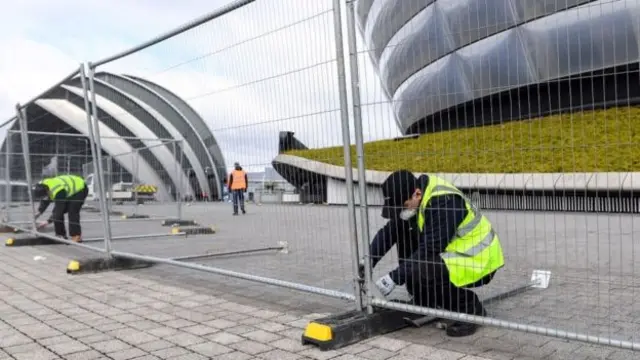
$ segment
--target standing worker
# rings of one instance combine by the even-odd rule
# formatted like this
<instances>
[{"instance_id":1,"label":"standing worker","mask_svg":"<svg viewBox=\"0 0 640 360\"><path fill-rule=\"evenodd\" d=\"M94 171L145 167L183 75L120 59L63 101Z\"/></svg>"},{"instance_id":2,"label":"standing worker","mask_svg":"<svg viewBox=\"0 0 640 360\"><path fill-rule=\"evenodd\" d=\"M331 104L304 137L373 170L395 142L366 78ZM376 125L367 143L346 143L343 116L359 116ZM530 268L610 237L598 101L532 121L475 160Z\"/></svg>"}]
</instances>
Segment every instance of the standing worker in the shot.
<instances>
[{"instance_id":1,"label":"standing worker","mask_svg":"<svg viewBox=\"0 0 640 360\"><path fill-rule=\"evenodd\" d=\"M233 215L238 215L238 203L240 204L240 208L243 214L246 214L244 198L244 194L247 190L248 178L246 173L237 161L234 165L234 170L230 174L228 180L228 190L232 197L233 205Z\"/></svg>"},{"instance_id":2,"label":"standing worker","mask_svg":"<svg viewBox=\"0 0 640 360\"><path fill-rule=\"evenodd\" d=\"M55 235L62 238L67 239L67 233L64 222L64 214L68 213L69 233L73 241L78 242L82 241L82 234L80 222L80 211L88 194L88 190L85 181L82 177L75 175L62 175L58 176L46 178L34 186L33 193L34 199L42 199L36 215L36 220L46 210L53 200L54 206L51 216L46 223L54 222Z\"/></svg>"},{"instance_id":3,"label":"standing worker","mask_svg":"<svg viewBox=\"0 0 640 360\"><path fill-rule=\"evenodd\" d=\"M397 268L377 280L375 284L383 296L387 296L399 285L405 285L415 305L486 317L486 312L477 295L469 289L488 284L498 269L504 266L503 254L499 239L488 220L463 193L448 181L432 175L424 175L417 179L410 171L400 170L391 174L382 185L384 200L382 215L388 222L375 236L370 246L371 263L372 269L396 243L398 252L399 264ZM456 321L446 328L447 336L457 337L473 335L477 328L476 324Z\"/></svg>"}]
</instances>

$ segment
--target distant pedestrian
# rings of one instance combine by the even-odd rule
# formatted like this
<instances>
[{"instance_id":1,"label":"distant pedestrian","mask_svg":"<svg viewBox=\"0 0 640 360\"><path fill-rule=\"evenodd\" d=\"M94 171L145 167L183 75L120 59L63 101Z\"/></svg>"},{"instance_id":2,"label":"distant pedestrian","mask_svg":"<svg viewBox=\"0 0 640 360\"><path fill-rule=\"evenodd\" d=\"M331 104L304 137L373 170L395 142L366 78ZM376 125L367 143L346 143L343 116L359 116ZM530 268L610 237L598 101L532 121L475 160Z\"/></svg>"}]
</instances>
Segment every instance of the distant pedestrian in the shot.
<instances>
[{"instance_id":1,"label":"distant pedestrian","mask_svg":"<svg viewBox=\"0 0 640 360\"><path fill-rule=\"evenodd\" d=\"M248 180L246 172L245 172L237 161L234 165L234 170L229 174L228 183L228 189L230 194L232 198L233 206L233 215L238 215L238 207L239 205L243 214L246 214L245 208L244 193L246 193L247 189Z\"/></svg>"}]
</instances>

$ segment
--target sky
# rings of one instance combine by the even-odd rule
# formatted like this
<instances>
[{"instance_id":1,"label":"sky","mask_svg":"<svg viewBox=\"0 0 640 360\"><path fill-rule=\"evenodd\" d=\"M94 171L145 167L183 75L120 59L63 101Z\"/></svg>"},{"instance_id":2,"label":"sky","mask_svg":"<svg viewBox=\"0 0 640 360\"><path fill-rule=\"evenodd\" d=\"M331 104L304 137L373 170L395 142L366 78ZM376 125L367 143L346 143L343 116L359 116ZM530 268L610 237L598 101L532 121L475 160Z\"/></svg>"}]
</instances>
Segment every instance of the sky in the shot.
<instances>
[{"instance_id":1,"label":"sky","mask_svg":"<svg viewBox=\"0 0 640 360\"><path fill-rule=\"evenodd\" d=\"M205 120L221 147L228 167L238 160L247 169L255 171L270 165L277 153L278 131L293 131L309 148L342 145L336 54L331 0L305 0L303 7L300 0L259 0L229 14L124 58L99 66L96 70L139 76L166 87L190 103ZM0 120L10 119L15 113L15 104L27 102L75 70L84 61L98 61L148 40L230 2L232 0L185 0L180 2L165 0L59 1L26 0L6 3L0 16L0 45L5 51L0 60ZM389 102L383 94L373 66L358 33L360 85L363 114L364 140L369 141L401 135L395 123ZM346 43L346 10L343 6L343 34ZM348 67L348 53L345 45L345 54ZM354 128L351 122L351 143Z\"/></svg>"}]
</instances>

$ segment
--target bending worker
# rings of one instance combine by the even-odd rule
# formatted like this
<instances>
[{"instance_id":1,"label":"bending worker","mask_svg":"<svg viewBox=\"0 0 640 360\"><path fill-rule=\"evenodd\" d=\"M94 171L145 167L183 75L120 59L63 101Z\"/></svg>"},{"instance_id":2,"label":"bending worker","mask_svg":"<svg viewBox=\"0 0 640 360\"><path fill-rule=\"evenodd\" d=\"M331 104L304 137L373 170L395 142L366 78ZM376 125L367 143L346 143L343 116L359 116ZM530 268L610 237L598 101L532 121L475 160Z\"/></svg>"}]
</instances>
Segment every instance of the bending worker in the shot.
<instances>
[{"instance_id":1,"label":"bending worker","mask_svg":"<svg viewBox=\"0 0 640 360\"><path fill-rule=\"evenodd\" d=\"M396 243L399 261L398 267L375 282L377 287L385 298L398 286L405 285L415 305L486 317L486 312L478 297L470 288L478 287L489 283L498 269L504 266L503 252L499 240L490 223L459 189L445 180L432 175L417 178L410 171L402 170L391 174L382 185L384 200L382 217L390 220L375 236L370 246L371 263L372 269L390 249ZM472 335L477 330L477 324L454 321L446 330L448 336L456 337Z\"/></svg>"},{"instance_id":2,"label":"bending worker","mask_svg":"<svg viewBox=\"0 0 640 360\"><path fill-rule=\"evenodd\" d=\"M36 214L36 220L47 209L51 202L55 202L51 217L46 221L49 223L54 222L55 235L67 239L67 234L64 222L64 214L68 213L69 231L72 240L76 242L82 242L81 238L80 211L88 194L88 190L85 181L82 177L75 175L63 175L59 176L46 178L34 186L33 193L34 199L41 199L40 205Z\"/></svg>"},{"instance_id":3,"label":"bending worker","mask_svg":"<svg viewBox=\"0 0 640 360\"><path fill-rule=\"evenodd\" d=\"M244 194L247 190L248 178L246 173L239 164L237 161L234 165L234 169L229 176L228 181L228 188L229 192L232 197L233 205L233 215L238 215L238 205L240 205L240 209L244 215L246 213L245 208Z\"/></svg>"}]
</instances>

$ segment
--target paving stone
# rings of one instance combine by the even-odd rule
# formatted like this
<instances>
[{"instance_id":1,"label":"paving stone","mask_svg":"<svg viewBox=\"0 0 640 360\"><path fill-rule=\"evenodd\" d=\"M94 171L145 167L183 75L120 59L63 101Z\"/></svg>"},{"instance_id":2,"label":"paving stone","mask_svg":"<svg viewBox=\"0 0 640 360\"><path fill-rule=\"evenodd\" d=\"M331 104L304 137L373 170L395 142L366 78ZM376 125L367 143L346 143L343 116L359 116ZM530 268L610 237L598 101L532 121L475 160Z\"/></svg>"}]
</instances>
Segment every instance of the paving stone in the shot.
<instances>
[{"instance_id":1,"label":"paving stone","mask_svg":"<svg viewBox=\"0 0 640 360\"><path fill-rule=\"evenodd\" d=\"M276 332L283 331L289 329L290 329L290 327L283 325L279 323L269 321L265 321L263 322L257 323L253 326L259 329L261 329L270 332Z\"/></svg>"},{"instance_id":2,"label":"paving stone","mask_svg":"<svg viewBox=\"0 0 640 360\"><path fill-rule=\"evenodd\" d=\"M404 341L387 337L377 337L364 342L368 345L387 350L394 351L399 351L404 348L408 347L411 343Z\"/></svg>"},{"instance_id":3,"label":"paving stone","mask_svg":"<svg viewBox=\"0 0 640 360\"><path fill-rule=\"evenodd\" d=\"M55 360L59 359L59 356L43 348L43 349L25 353L14 354L13 356L15 360Z\"/></svg>"},{"instance_id":4,"label":"paving stone","mask_svg":"<svg viewBox=\"0 0 640 360\"><path fill-rule=\"evenodd\" d=\"M239 325L227 329L223 329L223 331L238 335L239 335L255 331L257 330L256 328L248 325Z\"/></svg>"},{"instance_id":5,"label":"paving stone","mask_svg":"<svg viewBox=\"0 0 640 360\"><path fill-rule=\"evenodd\" d=\"M359 352L358 356L366 359L373 360L385 360L395 355L397 353L395 352L382 349L374 348L373 348L360 353Z\"/></svg>"},{"instance_id":6,"label":"paving stone","mask_svg":"<svg viewBox=\"0 0 640 360\"><path fill-rule=\"evenodd\" d=\"M104 342L109 340L113 340L115 339L111 336L104 334L97 334L99 335L95 335L84 337L78 338L77 340L89 345L100 342Z\"/></svg>"},{"instance_id":7,"label":"paving stone","mask_svg":"<svg viewBox=\"0 0 640 360\"><path fill-rule=\"evenodd\" d=\"M140 344L156 340L159 338L145 332L130 328L123 328L125 329L120 329L109 332L108 335L112 336L125 342L134 345Z\"/></svg>"},{"instance_id":8,"label":"paving stone","mask_svg":"<svg viewBox=\"0 0 640 360\"><path fill-rule=\"evenodd\" d=\"M90 344L94 349L106 354L109 353L127 349L131 348L130 345L120 340L115 339L111 340Z\"/></svg>"},{"instance_id":9,"label":"paving stone","mask_svg":"<svg viewBox=\"0 0 640 360\"><path fill-rule=\"evenodd\" d=\"M178 329L182 328L196 325L196 323L188 320L182 319L175 319L177 320L172 320L161 323L165 326L174 328Z\"/></svg>"},{"instance_id":10,"label":"paving stone","mask_svg":"<svg viewBox=\"0 0 640 360\"><path fill-rule=\"evenodd\" d=\"M216 328L203 325L196 325L194 326L187 327L180 329L183 331L190 333L194 335L201 336L208 335L216 332L220 330Z\"/></svg>"},{"instance_id":11,"label":"paving stone","mask_svg":"<svg viewBox=\"0 0 640 360\"><path fill-rule=\"evenodd\" d=\"M210 360L211 358L200 354L194 353L188 353L186 354L180 355L176 357L172 357L168 360Z\"/></svg>"},{"instance_id":12,"label":"paving stone","mask_svg":"<svg viewBox=\"0 0 640 360\"><path fill-rule=\"evenodd\" d=\"M344 354L336 357L331 358L331 360L366 360L366 359L356 355L352 354ZM395 360L395 357L394 358Z\"/></svg>"},{"instance_id":13,"label":"paving stone","mask_svg":"<svg viewBox=\"0 0 640 360\"><path fill-rule=\"evenodd\" d=\"M243 337L233 334L222 331L217 333L213 334L207 336L208 339L212 341L223 345L227 345L245 340Z\"/></svg>"},{"instance_id":14,"label":"paving stone","mask_svg":"<svg viewBox=\"0 0 640 360\"><path fill-rule=\"evenodd\" d=\"M342 354L338 351L332 350L325 351L322 351L317 348L313 347L315 348L310 348L298 353L299 355L318 360L323 360L332 359Z\"/></svg>"},{"instance_id":15,"label":"paving stone","mask_svg":"<svg viewBox=\"0 0 640 360\"><path fill-rule=\"evenodd\" d=\"M296 341L292 339L287 338L283 338L270 343L271 346L290 352L300 352L310 347L302 345L300 340Z\"/></svg>"},{"instance_id":16,"label":"paving stone","mask_svg":"<svg viewBox=\"0 0 640 360\"><path fill-rule=\"evenodd\" d=\"M246 340L230 344L229 347L248 354L253 355L266 352L272 350L273 348L262 343L250 340Z\"/></svg>"},{"instance_id":17,"label":"paving stone","mask_svg":"<svg viewBox=\"0 0 640 360\"><path fill-rule=\"evenodd\" d=\"M94 350L87 350L89 351L84 351L71 354L65 355L65 359L68 360L94 360L99 359L104 357L104 355Z\"/></svg>"},{"instance_id":18,"label":"paving stone","mask_svg":"<svg viewBox=\"0 0 640 360\"><path fill-rule=\"evenodd\" d=\"M137 345L140 349L150 352L162 349L173 347L174 345L173 343L163 340L157 340L153 341Z\"/></svg>"},{"instance_id":19,"label":"paving stone","mask_svg":"<svg viewBox=\"0 0 640 360\"><path fill-rule=\"evenodd\" d=\"M426 358L430 360L457 360L462 358L467 355L462 353L447 350L439 349L434 352L427 355Z\"/></svg>"},{"instance_id":20,"label":"paving stone","mask_svg":"<svg viewBox=\"0 0 640 360\"><path fill-rule=\"evenodd\" d=\"M213 327L217 329L224 330L234 327L238 325L239 324L233 321L222 319L216 319L214 320L208 321L204 323L205 325Z\"/></svg>"},{"instance_id":21,"label":"paving stone","mask_svg":"<svg viewBox=\"0 0 640 360\"><path fill-rule=\"evenodd\" d=\"M21 345L33 342L32 339L22 334L18 333L14 331L8 332L0 332L0 348L4 348L19 345Z\"/></svg>"},{"instance_id":22,"label":"paving stone","mask_svg":"<svg viewBox=\"0 0 640 360\"><path fill-rule=\"evenodd\" d=\"M164 339L175 344L179 346L183 346L184 347L201 343L206 341L205 339L185 332L179 332L165 338Z\"/></svg>"},{"instance_id":23,"label":"paving stone","mask_svg":"<svg viewBox=\"0 0 640 360\"><path fill-rule=\"evenodd\" d=\"M216 356L215 360L240 360L257 359L253 356L239 351L233 351L235 352L227 353Z\"/></svg>"},{"instance_id":24,"label":"paving stone","mask_svg":"<svg viewBox=\"0 0 640 360\"><path fill-rule=\"evenodd\" d=\"M295 360L303 358L302 356L297 354L279 349L277 349L262 353L257 355L257 358L261 359L270 360Z\"/></svg>"},{"instance_id":25,"label":"paving stone","mask_svg":"<svg viewBox=\"0 0 640 360\"><path fill-rule=\"evenodd\" d=\"M8 354L26 353L33 352L45 349L46 350L43 346L37 343L33 342L25 344L7 347L3 348L2 350Z\"/></svg>"},{"instance_id":26,"label":"paving stone","mask_svg":"<svg viewBox=\"0 0 640 360\"><path fill-rule=\"evenodd\" d=\"M281 336L261 330L257 330L255 331L249 332L242 335L242 336L255 341L263 343L269 343L277 340L281 338Z\"/></svg>"},{"instance_id":27,"label":"paving stone","mask_svg":"<svg viewBox=\"0 0 640 360\"><path fill-rule=\"evenodd\" d=\"M63 333L43 323L34 324L24 327L20 328L21 332L33 339L38 339L50 337L57 336Z\"/></svg>"},{"instance_id":28,"label":"paving stone","mask_svg":"<svg viewBox=\"0 0 640 360\"><path fill-rule=\"evenodd\" d=\"M162 326L157 328L147 330L146 332L150 334L161 338L166 338L164 337L170 336L179 332L180 331L176 329L171 327L166 327Z\"/></svg>"},{"instance_id":29,"label":"paving stone","mask_svg":"<svg viewBox=\"0 0 640 360\"><path fill-rule=\"evenodd\" d=\"M127 349L109 353L107 355L114 360L125 360L136 359L147 354L146 352L140 349L136 348L129 348L131 349Z\"/></svg>"},{"instance_id":30,"label":"paving stone","mask_svg":"<svg viewBox=\"0 0 640 360\"><path fill-rule=\"evenodd\" d=\"M60 355L65 355L77 352L86 351L91 350L88 346L78 341L74 340L73 341L55 344L49 345L48 346L49 349Z\"/></svg>"},{"instance_id":31,"label":"paving stone","mask_svg":"<svg viewBox=\"0 0 640 360\"><path fill-rule=\"evenodd\" d=\"M211 357L217 357L218 355L235 351L230 348L223 345L210 342L206 342L208 343L203 343L195 345L189 346L188 349L200 354Z\"/></svg>"},{"instance_id":32,"label":"paving stone","mask_svg":"<svg viewBox=\"0 0 640 360\"><path fill-rule=\"evenodd\" d=\"M168 359L182 355L184 355L190 353L189 351L182 347L178 347L174 346L174 347L153 351L151 354L156 356L162 359Z\"/></svg>"}]
</instances>

